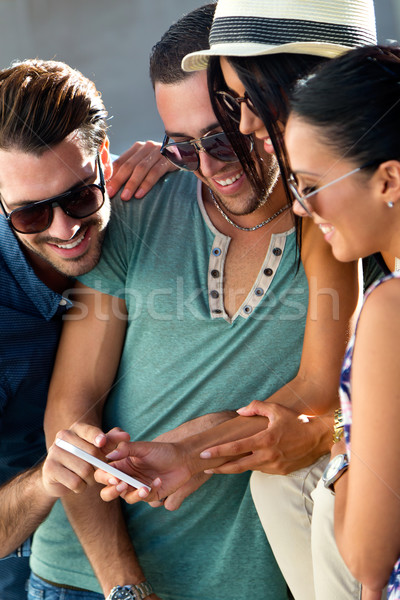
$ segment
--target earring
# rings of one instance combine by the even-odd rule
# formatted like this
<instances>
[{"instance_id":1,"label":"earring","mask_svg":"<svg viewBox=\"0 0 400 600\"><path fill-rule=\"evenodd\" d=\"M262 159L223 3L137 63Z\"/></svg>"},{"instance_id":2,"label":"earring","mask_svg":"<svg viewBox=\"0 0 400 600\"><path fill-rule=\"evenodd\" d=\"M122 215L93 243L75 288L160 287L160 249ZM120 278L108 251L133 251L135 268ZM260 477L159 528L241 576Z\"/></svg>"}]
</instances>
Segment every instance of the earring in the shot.
<instances>
[{"instance_id":1,"label":"earring","mask_svg":"<svg viewBox=\"0 0 400 600\"><path fill-rule=\"evenodd\" d=\"M393 208L394 204L394 203L390 201L390 202L387 203L388 208Z\"/></svg>"}]
</instances>

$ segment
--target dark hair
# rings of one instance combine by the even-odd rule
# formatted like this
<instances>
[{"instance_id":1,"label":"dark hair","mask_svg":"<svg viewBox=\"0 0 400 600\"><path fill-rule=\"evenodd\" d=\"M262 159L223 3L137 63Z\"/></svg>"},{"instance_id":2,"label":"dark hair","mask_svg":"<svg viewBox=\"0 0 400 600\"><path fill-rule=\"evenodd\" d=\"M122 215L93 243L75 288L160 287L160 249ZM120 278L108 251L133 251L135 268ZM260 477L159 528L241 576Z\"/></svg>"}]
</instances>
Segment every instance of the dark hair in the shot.
<instances>
[{"instance_id":1,"label":"dark hair","mask_svg":"<svg viewBox=\"0 0 400 600\"><path fill-rule=\"evenodd\" d=\"M353 50L331 61L312 76L299 84L292 100L292 111L313 126L321 127L322 140L336 152L357 164L374 163L371 169L388 159L400 159L400 48L393 46L369 46Z\"/></svg>"},{"instance_id":2,"label":"dark hair","mask_svg":"<svg viewBox=\"0 0 400 600\"><path fill-rule=\"evenodd\" d=\"M153 88L157 82L164 84L177 84L186 79L196 76L197 72L184 72L181 67L182 59L189 53L203 50L209 47L209 35L213 20L216 3L209 3L192 11L171 25L158 43L153 46L150 57L150 76ZM257 190L262 198L264 188L258 177L256 167L249 151L248 147L239 131L237 124L230 123L227 134L233 146L241 149L239 159L247 176L253 181L257 181Z\"/></svg>"},{"instance_id":3,"label":"dark hair","mask_svg":"<svg viewBox=\"0 0 400 600\"><path fill-rule=\"evenodd\" d=\"M178 83L184 79L193 75L193 73L184 72L181 67L182 60L186 54L193 52L202 50L209 47L208 39L215 11L216 3L210 3L196 9L185 15L176 22L172 24L164 34L159 42L153 46L150 56L150 77L154 88L156 82L167 84L171 84Z\"/></svg>"},{"instance_id":4,"label":"dark hair","mask_svg":"<svg viewBox=\"0 0 400 600\"><path fill-rule=\"evenodd\" d=\"M107 114L100 94L93 83L78 71L61 62L34 59L12 64L10 68L0 71L0 148L5 149L17 148L25 152L40 154L48 148L61 142L71 133L76 131L82 145L89 153L96 152L105 138L107 129L106 120Z\"/></svg>"},{"instance_id":5,"label":"dark hair","mask_svg":"<svg viewBox=\"0 0 400 600\"><path fill-rule=\"evenodd\" d=\"M291 194L287 186L286 177L288 172L283 143L283 133L280 128L286 124L289 110L289 96L297 81L308 73L319 64L328 59L310 55L281 53L270 55L263 55L247 57L227 57L244 86L267 129L273 145L282 176L283 182L287 197L291 203ZM214 94L216 90L227 90L221 70L219 57L210 57L208 73L208 82L214 110L224 129L228 130L231 126L231 119L226 114L223 106ZM265 182L261 182L258 174L255 174L248 164L252 186L260 193L267 188ZM249 160L247 156L243 156L242 148L232 139L232 144L242 163Z\"/></svg>"}]
</instances>

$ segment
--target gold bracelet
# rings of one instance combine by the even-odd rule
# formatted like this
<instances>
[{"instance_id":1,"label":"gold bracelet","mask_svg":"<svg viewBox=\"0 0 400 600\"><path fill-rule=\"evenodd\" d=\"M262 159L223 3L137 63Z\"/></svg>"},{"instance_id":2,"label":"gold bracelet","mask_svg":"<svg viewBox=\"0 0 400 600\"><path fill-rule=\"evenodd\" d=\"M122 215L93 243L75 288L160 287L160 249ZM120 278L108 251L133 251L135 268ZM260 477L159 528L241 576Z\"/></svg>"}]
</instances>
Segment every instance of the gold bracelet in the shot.
<instances>
[{"instance_id":1,"label":"gold bracelet","mask_svg":"<svg viewBox=\"0 0 400 600\"><path fill-rule=\"evenodd\" d=\"M335 443L339 442L342 438L344 434L344 423L342 411L341 409L337 409L334 413L334 420L333 439L333 443Z\"/></svg>"}]
</instances>

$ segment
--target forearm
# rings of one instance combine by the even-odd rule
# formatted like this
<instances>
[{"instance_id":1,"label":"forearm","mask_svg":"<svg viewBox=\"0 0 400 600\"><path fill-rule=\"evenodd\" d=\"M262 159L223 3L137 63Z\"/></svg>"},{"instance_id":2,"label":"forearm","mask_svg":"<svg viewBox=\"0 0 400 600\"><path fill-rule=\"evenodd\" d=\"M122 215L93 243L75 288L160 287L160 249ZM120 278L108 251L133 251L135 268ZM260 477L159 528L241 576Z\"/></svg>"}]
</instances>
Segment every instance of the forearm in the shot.
<instances>
[{"instance_id":1,"label":"forearm","mask_svg":"<svg viewBox=\"0 0 400 600\"><path fill-rule=\"evenodd\" d=\"M119 317L127 312L124 302L77 284L77 300L87 307L87 315L84 319L70 320L64 325L50 387L44 423L47 444L51 445L59 429L68 429L77 422L82 426L90 425L101 428L103 407L117 371L125 335L126 321ZM100 488L94 482L83 493L66 496L63 501L67 515L74 529L106 595L114 585L138 583L144 579L123 519L119 502L108 505L101 500L99 493ZM99 309L108 318L98 319ZM114 309L118 301L118 311Z\"/></svg>"},{"instance_id":2,"label":"forearm","mask_svg":"<svg viewBox=\"0 0 400 600\"><path fill-rule=\"evenodd\" d=\"M114 585L128 585L142 582L145 578L137 560L134 548L126 527L119 501L107 504L100 497L100 486L90 485L84 493L67 495L62 501L68 518L81 544L106 597ZM67 411L63 418L53 415L47 421L47 435L49 440L53 439L57 431L69 421L74 422L77 416L73 412ZM99 426L101 422L101 416L100 411L93 409L85 412L85 419L89 425ZM105 549L107 549L107 560L105 560Z\"/></svg>"},{"instance_id":3,"label":"forearm","mask_svg":"<svg viewBox=\"0 0 400 600\"><path fill-rule=\"evenodd\" d=\"M384 540L381 532L378 536L374 525L365 522L364 515L358 516L362 509L362 502L358 511L350 510L347 502L349 486L349 472L346 472L335 484L335 513L334 518L336 542L343 559L351 572L356 579L373 591L379 592L386 586L391 572L398 557L398 553L393 551L393 545L389 541L391 537L396 537L397 523L393 523L392 532L388 532ZM382 510L378 503L377 510Z\"/></svg>"},{"instance_id":4,"label":"forearm","mask_svg":"<svg viewBox=\"0 0 400 600\"><path fill-rule=\"evenodd\" d=\"M238 473L248 470L257 470L272 474L280 474L284 475L313 464L319 457L329 452L332 444L333 422L333 417L312 417L306 418L283 406L268 402L254 401L239 411L241 415L254 419L261 415L268 422L268 426L249 437L207 448L206 452L202 452L202 457L220 458L226 461L222 466L213 468L213 472L229 474ZM233 454L235 459L229 459Z\"/></svg>"},{"instance_id":5,"label":"forearm","mask_svg":"<svg viewBox=\"0 0 400 600\"><path fill-rule=\"evenodd\" d=\"M323 370L317 373L311 373L302 367L296 377L280 388L266 400L269 402L279 404L288 408L299 414L324 416L329 415L333 415L334 410L338 408L340 403L338 394L339 380L334 378L328 379Z\"/></svg>"},{"instance_id":6,"label":"forearm","mask_svg":"<svg viewBox=\"0 0 400 600\"><path fill-rule=\"evenodd\" d=\"M201 439L203 434L206 438L211 432L211 428L214 428L219 425L237 417L236 411L232 410L230 411L224 411L213 413L209 413L183 423L174 429L166 432L158 436L152 441L167 442L180 442L188 438L191 438L197 436Z\"/></svg>"},{"instance_id":7,"label":"forearm","mask_svg":"<svg viewBox=\"0 0 400 600\"><path fill-rule=\"evenodd\" d=\"M50 511L56 499L48 495L45 491L42 484L42 463L22 473L0 487L0 559L13 551L27 539L45 519Z\"/></svg>"},{"instance_id":8,"label":"forearm","mask_svg":"<svg viewBox=\"0 0 400 600\"><path fill-rule=\"evenodd\" d=\"M69 496L63 499L63 504L69 520L91 564L106 597L115 585L137 584L144 581L145 577L138 562L131 539L128 534L122 513L119 500L109 503L103 502L99 496L100 486L95 485L79 496Z\"/></svg>"}]
</instances>

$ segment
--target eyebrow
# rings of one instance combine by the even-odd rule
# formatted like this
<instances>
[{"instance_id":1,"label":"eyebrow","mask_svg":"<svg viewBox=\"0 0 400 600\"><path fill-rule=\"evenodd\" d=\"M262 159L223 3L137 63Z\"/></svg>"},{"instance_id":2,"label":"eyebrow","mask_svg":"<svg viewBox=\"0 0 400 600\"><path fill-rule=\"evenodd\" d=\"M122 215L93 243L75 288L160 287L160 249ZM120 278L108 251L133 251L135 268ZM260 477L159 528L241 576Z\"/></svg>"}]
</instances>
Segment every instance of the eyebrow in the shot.
<instances>
[{"instance_id":1,"label":"eyebrow","mask_svg":"<svg viewBox=\"0 0 400 600\"><path fill-rule=\"evenodd\" d=\"M221 124L217 121L216 122L200 130L200 136L198 137L202 137L209 133L213 133L215 129L221 128ZM170 132L166 130L165 131L165 132L167 136L172 138L177 137L185 137L191 139L196 139L198 138L193 138L186 133L176 132Z\"/></svg>"}]
</instances>

